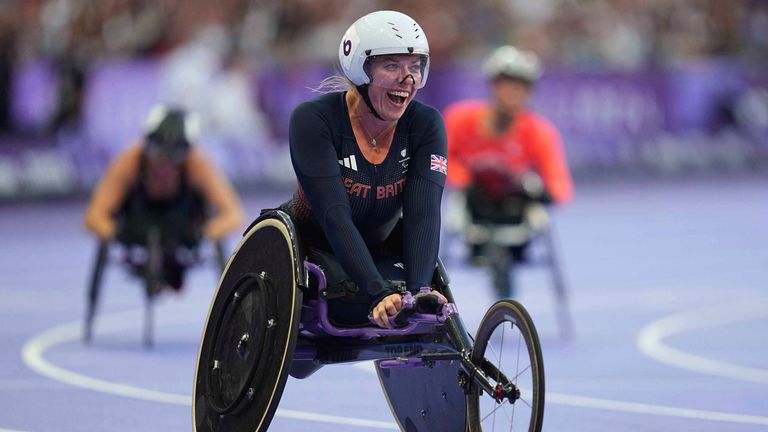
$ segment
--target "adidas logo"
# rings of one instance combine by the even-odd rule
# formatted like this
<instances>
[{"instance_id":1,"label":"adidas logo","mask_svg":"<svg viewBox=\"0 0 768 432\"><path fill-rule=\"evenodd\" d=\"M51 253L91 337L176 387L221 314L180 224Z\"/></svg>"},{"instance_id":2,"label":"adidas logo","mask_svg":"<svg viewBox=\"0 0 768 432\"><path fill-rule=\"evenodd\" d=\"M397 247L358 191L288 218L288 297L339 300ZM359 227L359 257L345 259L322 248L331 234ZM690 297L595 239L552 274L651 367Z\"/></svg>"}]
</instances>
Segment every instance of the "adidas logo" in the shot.
<instances>
[{"instance_id":1,"label":"adidas logo","mask_svg":"<svg viewBox=\"0 0 768 432\"><path fill-rule=\"evenodd\" d=\"M338 160L339 164L346 167L351 169L354 171L358 171L356 161L355 155L351 155L347 157L345 157L342 159Z\"/></svg>"}]
</instances>

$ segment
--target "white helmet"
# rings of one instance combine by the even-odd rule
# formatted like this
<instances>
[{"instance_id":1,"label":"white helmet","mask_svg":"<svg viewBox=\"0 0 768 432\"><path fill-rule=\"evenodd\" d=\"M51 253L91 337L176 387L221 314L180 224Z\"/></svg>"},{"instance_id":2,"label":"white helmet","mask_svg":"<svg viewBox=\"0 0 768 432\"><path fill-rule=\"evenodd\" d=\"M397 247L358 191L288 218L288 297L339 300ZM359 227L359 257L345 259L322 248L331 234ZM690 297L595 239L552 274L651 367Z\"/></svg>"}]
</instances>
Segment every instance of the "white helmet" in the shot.
<instances>
[{"instance_id":1,"label":"white helmet","mask_svg":"<svg viewBox=\"0 0 768 432\"><path fill-rule=\"evenodd\" d=\"M541 64L537 56L533 53L528 51L520 50L510 45L506 45L496 49L485 62L483 69L487 77L494 78L500 76L506 76L521 79L528 82L533 82L540 78L542 74L542 69Z\"/></svg>"},{"instance_id":2,"label":"white helmet","mask_svg":"<svg viewBox=\"0 0 768 432\"><path fill-rule=\"evenodd\" d=\"M370 13L360 18L350 26L342 38L339 48L339 58L342 69L346 77L356 85L370 84L370 78L364 69L365 61L372 56L391 54L416 54L421 55L426 59L422 64L422 76L417 88L422 88L427 80L429 69L429 48L426 36L418 23L405 14L396 11L385 10Z\"/></svg>"}]
</instances>

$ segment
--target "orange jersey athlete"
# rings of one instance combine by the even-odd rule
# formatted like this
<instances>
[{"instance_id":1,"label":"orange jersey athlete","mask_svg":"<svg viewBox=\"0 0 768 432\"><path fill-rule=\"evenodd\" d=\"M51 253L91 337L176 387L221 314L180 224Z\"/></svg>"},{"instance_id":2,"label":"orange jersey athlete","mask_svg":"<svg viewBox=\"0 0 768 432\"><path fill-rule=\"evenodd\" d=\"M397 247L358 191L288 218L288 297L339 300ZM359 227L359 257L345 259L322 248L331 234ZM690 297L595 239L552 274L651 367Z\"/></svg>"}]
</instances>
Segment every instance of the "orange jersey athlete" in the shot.
<instances>
[{"instance_id":1,"label":"orange jersey athlete","mask_svg":"<svg viewBox=\"0 0 768 432\"><path fill-rule=\"evenodd\" d=\"M474 168L491 165L500 166L511 175L522 175L527 172L533 172L542 178L545 191L555 203L566 203L573 196L573 183L567 166L559 133L551 123L527 108L534 82L541 76L541 68L535 55L509 46L504 46L495 50L483 67L491 84L492 96L490 101L473 100L457 102L447 108L444 114L448 138L450 166L448 170L448 185L457 189L463 189L475 180L472 173Z\"/></svg>"},{"instance_id":2,"label":"orange jersey athlete","mask_svg":"<svg viewBox=\"0 0 768 432\"><path fill-rule=\"evenodd\" d=\"M450 186L459 189L465 188L472 180L471 165L476 164L483 164L492 160L502 164L515 174L533 171L540 175L547 191L556 203L565 203L573 196L573 184L565 159L559 133L554 126L544 118L528 110L521 110L516 113L511 123L504 130L496 132L494 127L495 117L493 109L488 103L478 100L457 102L449 107L444 114L448 137L450 167L448 171L448 181Z\"/></svg>"}]
</instances>

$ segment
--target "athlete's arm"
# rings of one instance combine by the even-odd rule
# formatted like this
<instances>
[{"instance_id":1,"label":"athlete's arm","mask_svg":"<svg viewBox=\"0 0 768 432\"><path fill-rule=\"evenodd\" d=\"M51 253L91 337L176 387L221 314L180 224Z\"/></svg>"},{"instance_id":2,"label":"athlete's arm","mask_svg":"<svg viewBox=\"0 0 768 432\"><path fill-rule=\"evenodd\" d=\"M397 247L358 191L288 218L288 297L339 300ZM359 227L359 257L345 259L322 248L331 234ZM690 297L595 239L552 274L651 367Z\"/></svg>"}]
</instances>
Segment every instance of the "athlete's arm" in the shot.
<instances>
[{"instance_id":1,"label":"athlete's arm","mask_svg":"<svg viewBox=\"0 0 768 432\"><path fill-rule=\"evenodd\" d=\"M84 224L87 229L97 235L100 239L105 240L113 238L115 234L115 225L114 216L122 203L128 191L132 187L138 176L142 147L138 142L122 152L113 160L102 178L94 190L84 216Z\"/></svg>"},{"instance_id":2,"label":"athlete's arm","mask_svg":"<svg viewBox=\"0 0 768 432\"><path fill-rule=\"evenodd\" d=\"M204 225L203 232L206 237L214 240L218 240L240 227L244 218L244 213L240 199L229 181L198 149L193 148L188 155L187 164L190 182L202 192L206 202L214 207L215 213Z\"/></svg>"},{"instance_id":3,"label":"athlete's arm","mask_svg":"<svg viewBox=\"0 0 768 432\"><path fill-rule=\"evenodd\" d=\"M446 179L446 175L442 167L443 162L447 165L447 141L444 122L437 111L429 110L422 133L414 138L420 142L409 164L409 171L405 186L403 201L403 256L407 278L406 283L410 291L430 284L437 260L438 255L441 221L440 206Z\"/></svg>"},{"instance_id":4,"label":"athlete's arm","mask_svg":"<svg viewBox=\"0 0 768 432\"><path fill-rule=\"evenodd\" d=\"M310 205L313 215L322 228L341 266L358 286L366 290L377 301L392 292L391 284L383 279L375 265L367 246L354 223L347 193L341 179L341 173L329 123L332 119L326 119L323 113L311 103L304 103L295 109L291 117L289 129L289 143L292 162L301 188Z\"/></svg>"},{"instance_id":5,"label":"athlete's arm","mask_svg":"<svg viewBox=\"0 0 768 432\"><path fill-rule=\"evenodd\" d=\"M466 143L464 137L465 133L463 125L464 121L460 104L449 107L445 112L445 124L448 146L448 159L451 160L451 168L448 174L447 180L449 186L455 189L464 189L470 182L472 177L470 171L464 164L463 158L459 156L464 146L472 144Z\"/></svg>"},{"instance_id":6,"label":"athlete's arm","mask_svg":"<svg viewBox=\"0 0 768 432\"><path fill-rule=\"evenodd\" d=\"M535 163L544 183L546 189L553 199L555 203L564 204L572 198L573 194L573 184L570 172L568 168L560 135L555 127L547 121L542 119L536 135L538 141L535 147Z\"/></svg>"}]
</instances>

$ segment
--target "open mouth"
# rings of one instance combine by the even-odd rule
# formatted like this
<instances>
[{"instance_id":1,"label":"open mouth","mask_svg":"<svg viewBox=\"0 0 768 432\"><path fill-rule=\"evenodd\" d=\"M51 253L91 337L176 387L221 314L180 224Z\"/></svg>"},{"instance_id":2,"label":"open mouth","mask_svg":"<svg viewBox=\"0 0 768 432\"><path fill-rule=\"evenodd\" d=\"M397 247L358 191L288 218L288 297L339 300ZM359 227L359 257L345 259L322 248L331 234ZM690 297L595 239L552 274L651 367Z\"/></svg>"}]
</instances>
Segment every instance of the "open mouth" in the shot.
<instances>
[{"instance_id":1,"label":"open mouth","mask_svg":"<svg viewBox=\"0 0 768 432\"><path fill-rule=\"evenodd\" d=\"M387 94L388 98L395 103L399 105L400 105L404 104L407 99L409 95L408 92L402 91L388 91Z\"/></svg>"}]
</instances>

